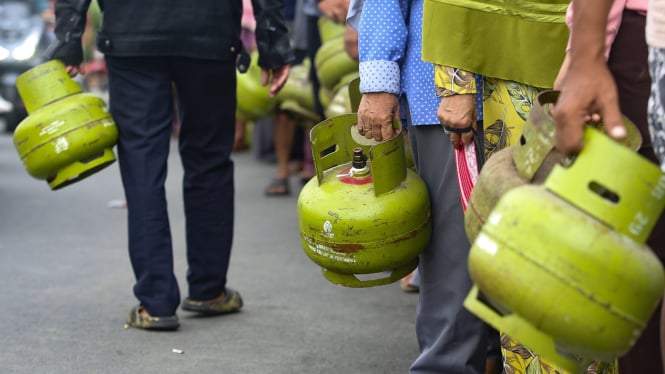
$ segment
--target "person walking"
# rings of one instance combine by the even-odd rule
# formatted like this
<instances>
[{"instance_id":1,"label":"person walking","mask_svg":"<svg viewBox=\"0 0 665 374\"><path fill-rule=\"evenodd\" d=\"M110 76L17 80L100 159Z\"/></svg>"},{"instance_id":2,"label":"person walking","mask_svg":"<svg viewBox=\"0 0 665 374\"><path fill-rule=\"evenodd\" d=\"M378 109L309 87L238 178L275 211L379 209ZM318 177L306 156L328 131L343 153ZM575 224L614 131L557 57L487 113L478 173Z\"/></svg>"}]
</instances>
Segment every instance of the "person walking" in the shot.
<instances>
[{"instance_id":1,"label":"person walking","mask_svg":"<svg viewBox=\"0 0 665 374\"><path fill-rule=\"evenodd\" d=\"M164 184L167 174L167 162L174 111L171 87L175 84L181 125L178 148L184 170L183 192L186 227L188 297L182 303L182 309L200 314L217 315L239 311L244 304L240 294L226 285L234 228L234 164L230 157L234 141L236 101L236 61L242 50L241 33L242 1L203 0L195 4L182 0L100 1L104 19L97 36L97 49L104 54L109 78L110 111L117 125L119 134L117 147L120 172L127 202L129 255L136 280L133 290L139 304L131 309L127 319L127 326L143 329L174 330L180 326L176 311L181 301L178 283L174 274L171 232ZM270 84L270 95L274 96L286 82L293 57L283 16L282 0L252 0L256 22L256 37L263 84ZM71 76L79 74L82 59L81 40L90 0L55 0L56 41L46 53L46 58L62 60Z\"/></svg>"}]
</instances>

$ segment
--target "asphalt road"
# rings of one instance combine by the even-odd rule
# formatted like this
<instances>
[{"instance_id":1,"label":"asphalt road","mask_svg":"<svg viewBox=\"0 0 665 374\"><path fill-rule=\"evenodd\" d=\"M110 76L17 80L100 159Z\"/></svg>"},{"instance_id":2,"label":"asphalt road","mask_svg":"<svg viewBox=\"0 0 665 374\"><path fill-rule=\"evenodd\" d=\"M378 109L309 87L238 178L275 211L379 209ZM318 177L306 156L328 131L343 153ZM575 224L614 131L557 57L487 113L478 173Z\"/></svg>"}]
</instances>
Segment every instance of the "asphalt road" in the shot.
<instances>
[{"instance_id":1,"label":"asphalt road","mask_svg":"<svg viewBox=\"0 0 665 374\"><path fill-rule=\"evenodd\" d=\"M257 161L251 151L235 154L236 176L236 232L228 285L241 291L246 305L241 313L220 317L201 318L179 310L181 326L177 333L152 332L123 328L127 312L136 302L132 293L133 277L126 249L126 209L109 207L113 200L124 198L116 164L80 182L52 192L45 182L29 177L13 146L11 136L3 133L0 137L0 296L0 373L276 373L370 373L406 373L417 352L414 323L417 295L403 293L397 284L364 289L352 289L332 284L323 278L319 268L308 259L300 246L296 218L297 188L290 197L266 198L262 191L272 175L274 165ZM184 298L186 294L185 276L184 225L180 185L182 174L175 141L172 146L167 189L175 255L175 269ZM295 175L290 186L299 187Z\"/></svg>"}]
</instances>

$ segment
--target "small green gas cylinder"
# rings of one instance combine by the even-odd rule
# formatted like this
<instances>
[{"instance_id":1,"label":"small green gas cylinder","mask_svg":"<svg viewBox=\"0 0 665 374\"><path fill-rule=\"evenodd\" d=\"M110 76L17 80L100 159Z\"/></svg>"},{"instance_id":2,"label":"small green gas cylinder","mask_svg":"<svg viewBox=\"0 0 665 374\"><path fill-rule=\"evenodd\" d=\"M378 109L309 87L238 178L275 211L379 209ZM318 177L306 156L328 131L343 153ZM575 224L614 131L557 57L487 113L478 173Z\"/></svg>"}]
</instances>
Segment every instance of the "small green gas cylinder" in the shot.
<instances>
[{"instance_id":1,"label":"small green gas cylinder","mask_svg":"<svg viewBox=\"0 0 665 374\"><path fill-rule=\"evenodd\" d=\"M428 243L431 235L431 219L428 192L423 180L412 170L407 168L404 149L404 141L401 133L386 141L376 142L357 135L355 127L357 120L356 114L345 114L330 118L316 125L311 131L312 152L317 176L308 182L300 192L297 208L302 247L309 258L323 269L323 275L331 282L349 287L369 287L388 284L397 281L412 271L418 265L418 255Z\"/></svg>"},{"instance_id":2,"label":"small green gas cylinder","mask_svg":"<svg viewBox=\"0 0 665 374\"><path fill-rule=\"evenodd\" d=\"M302 63L291 67L288 80L274 98L280 110L287 112L297 117L303 118L316 123L321 120L321 116L314 111L314 97L312 94L312 84L309 77L311 63L309 59L304 59Z\"/></svg>"},{"instance_id":3,"label":"small green gas cylinder","mask_svg":"<svg viewBox=\"0 0 665 374\"><path fill-rule=\"evenodd\" d=\"M29 114L16 128L13 137L15 147L28 173L35 178L46 180L53 191L81 180L113 163L115 158L112 148L116 143L118 134L117 129L104 101L95 95L83 92L79 85L69 77L62 62L54 59L35 67L21 74L17 80L17 88Z\"/></svg>"},{"instance_id":4,"label":"small green gas cylinder","mask_svg":"<svg viewBox=\"0 0 665 374\"><path fill-rule=\"evenodd\" d=\"M645 243L665 205L665 176L657 166L598 130L586 126L582 151L565 166L556 164L542 185L529 184L512 189L501 197L473 244L469 258L469 270L475 285L465 302L467 308L484 320L550 361L574 373L582 373L590 360L611 361L626 353L640 335L663 295L665 287L665 275L659 261Z\"/></svg>"},{"instance_id":5,"label":"small green gas cylinder","mask_svg":"<svg viewBox=\"0 0 665 374\"><path fill-rule=\"evenodd\" d=\"M247 70L245 73L236 72L237 81L236 86L237 105L236 116L241 119L248 121L257 120L269 116L276 106L278 102L269 97L269 86L264 86L261 81L261 74L262 70L258 63L258 51L251 54L251 60Z\"/></svg>"}]
</instances>

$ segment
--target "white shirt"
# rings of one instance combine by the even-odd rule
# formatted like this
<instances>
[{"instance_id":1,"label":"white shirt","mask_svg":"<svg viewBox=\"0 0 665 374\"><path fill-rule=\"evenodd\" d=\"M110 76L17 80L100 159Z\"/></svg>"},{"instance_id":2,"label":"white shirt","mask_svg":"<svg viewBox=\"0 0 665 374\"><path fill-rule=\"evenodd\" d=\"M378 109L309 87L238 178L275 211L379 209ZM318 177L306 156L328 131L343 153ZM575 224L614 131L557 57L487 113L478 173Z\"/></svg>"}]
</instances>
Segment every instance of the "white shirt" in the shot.
<instances>
[{"instance_id":1,"label":"white shirt","mask_svg":"<svg viewBox=\"0 0 665 374\"><path fill-rule=\"evenodd\" d=\"M647 14L646 33L647 42L650 46L665 49L665 0L650 0L649 7Z\"/></svg>"}]
</instances>

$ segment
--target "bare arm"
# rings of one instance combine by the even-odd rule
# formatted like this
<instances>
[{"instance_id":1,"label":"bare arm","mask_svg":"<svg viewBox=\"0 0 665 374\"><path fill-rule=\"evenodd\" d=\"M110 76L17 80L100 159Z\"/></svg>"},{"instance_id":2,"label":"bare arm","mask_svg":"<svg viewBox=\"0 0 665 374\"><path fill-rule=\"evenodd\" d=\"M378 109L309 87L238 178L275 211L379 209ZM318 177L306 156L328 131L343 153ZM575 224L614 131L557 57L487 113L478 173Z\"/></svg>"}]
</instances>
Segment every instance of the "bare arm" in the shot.
<instances>
[{"instance_id":1,"label":"bare arm","mask_svg":"<svg viewBox=\"0 0 665 374\"><path fill-rule=\"evenodd\" d=\"M321 0L318 4L319 9L325 16L329 18L336 23L346 23L346 17L349 5L349 0Z\"/></svg>"},{"instance_id":2,"label":"bare arm","mask_svg":"<svg viewBox=\"0 0 665 374\"><path fill-rule=\"evenodd\" d=\"M569 66L561 81L557 81L556 89L560 90L561 94L552 112L557 125L556 147L566 153L578 152L582 147L583 127L586 121L596 113L600 115L610 136L619 139L625 137L626 131L622 124L616 85L606 63L604 54L607 19L612 0L582 0L574 2L573 27L575 31L572 36L569 57Z\"/></svg>"}]
</instances>

